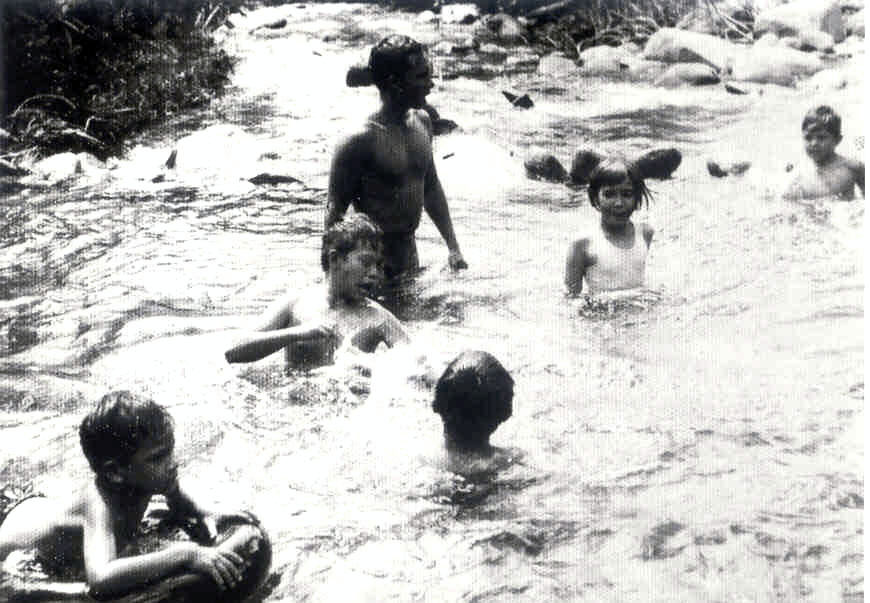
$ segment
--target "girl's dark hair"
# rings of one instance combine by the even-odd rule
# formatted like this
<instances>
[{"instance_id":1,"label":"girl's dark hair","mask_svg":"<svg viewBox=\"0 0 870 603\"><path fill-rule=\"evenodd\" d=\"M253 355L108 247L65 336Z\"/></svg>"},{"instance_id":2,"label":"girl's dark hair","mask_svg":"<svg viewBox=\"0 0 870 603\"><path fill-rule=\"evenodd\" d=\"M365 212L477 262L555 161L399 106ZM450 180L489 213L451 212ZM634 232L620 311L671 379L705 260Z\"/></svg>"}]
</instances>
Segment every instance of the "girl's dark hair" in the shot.
<instances>
[{"instance_id":1,"label":"girl's dark hair","mask_svg":"<svg viewBox=\"0 0 870 603\"><path fill-rule=\"evenodd\" d=\"M335 223L327 229L322 238L321 261L322 268L324 272L328 271L329 265L329 254L334 250L342 256L346 256L360 243L367 243L377 250L381 249L382 230L370 220L365 214L355 213Z\"/></svg>"},{"instance_id":2,"label":"girl's dark hair","mask_svg":"<svg viewBox=\"0 0 870 603\"><path fill-rule=\"evenodd\" d=\"M120 464L126 464L145 442L153 438L172 438L174 430L173 421L166 409L150 399L135 395L125 389L106 394L83 420L79 429L80 445L91 467L96 472L101 472L106 461L116 461Z\"/></svg>"},{"instance_id":3,"label":"girl's dark hair","mask_svg":"<svg viewBox=\"0 0 870 603\"><path fill-rule=\"evenodd\" d=\"M652 196L637 168L634 162L617 159L606 159L597 165L590 175L588 189L590 203L594 208L599 209L599 191L602 186L611 186L619 184L627 180L632 184L635 210L639 209L644 202L648 205Z\"/></svg>"},{"instance_id":4,"label":"girl's dark hair","mask_svg":"<svg viewBox=\"0 0 870 603\"><path fill-rule=\"evenodd\" d=\"M514 381L508 372L494 356L485 351L466 351L457 356L447 367L437 382L432 409L446 421L476 423L483 422L495 426L512 416L512 405Z\"/></svg>"},{"instance_id":5,"label":"girl's dark hair","mask_svg":"<svg viewBox=\"0 0 870 603\"><path fill-rule=\"evenodd\" d=\"M386 37L376 44L371 50L368 65L373 83L380 89L391 82L395 77L408 71L411 66L409 59L412 55L424 53L424 47L418 42L407 36L394 34Z\"/></svg>"}]
</instances>

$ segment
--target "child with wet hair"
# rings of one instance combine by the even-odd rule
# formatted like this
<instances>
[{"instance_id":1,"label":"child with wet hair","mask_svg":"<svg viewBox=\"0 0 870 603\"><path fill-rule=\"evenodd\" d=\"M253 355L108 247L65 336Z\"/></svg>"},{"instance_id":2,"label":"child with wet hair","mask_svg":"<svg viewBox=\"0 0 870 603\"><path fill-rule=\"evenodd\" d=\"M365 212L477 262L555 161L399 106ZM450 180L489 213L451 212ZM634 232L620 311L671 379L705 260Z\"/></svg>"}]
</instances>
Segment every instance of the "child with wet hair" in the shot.
<instances>
[{"instance_id":1,"label":"child with wet hair","mask_svg":"<svg viewBox=\"0 0 870 603\"><path fill-rule=\"evenodd\" d=\"M811 164L800 167L782 196L786 199L793 200L835 197L841 200L854 200L854 191L856 184L864 195L864 164L860 161L842 157L835 152L836 147L842 140L840 116L829 106L821 105L810 110L803 119L802 130L805 150Z\"/></svg>"},{"instance_id":2,"label":"child with wet hair","mask_svg":"<svg viewBox=\"0 0 870 603\"><path fill-rule=\"evenodd\" d=\"M482 351L465 351L451 361L437 382L432 408L441 418L443 423L445 446L449 452L491 454L494 450L489 441L495 430L512 415L512 406L514 381L508 372L493 355Z\"/></svg>"},{"instance_id":3,"label":"child with wet hair","mask_svg":"<svg viewBox=\"0 0 870 603\"><path fill-rule=\"evenodd\" d=\"M374 352L382 342L388 347L410 342L405 329L394 315L370 297L383 280L382 232L367 215L357 213L331 224L323 235L320 261L326 277L324 285L316 285L281 297L267 309L253 328L241 332L225 354L226 361L233 363L257 361L285 348L285 364L287 369L311 369L334 363L336 351L353 349L367 353Z\"/></svg>"},{"instance_id":4,"label":"child with wet hair","mask_svg":"<svg viewBox=\"0 0 870 603\"><path fill-rule=\"evenodd\" d=\"M105 395L82 421L79 431L82 450L95 475L80 492L61 500L32 495L12 506L0 526L0 561L14 550L32 550L48 570L62 572L84 571L90 594L99 597L109 597L146 587L174 574L192 572L209 576L221 590L234 589L243 579L248 562L231 547L199 545L193 542L176 542L161 550L147 554L124 557L121 552L133 541L152 495L163 495L173 516L197 525L204 539L212 542L217 535L218 523L229 517L242 517L237 513L219 515L196 504L178 483L178 466L174 452L174 428L172 419L166 410L154 401L127 391L115 391Z\"/></svg>"},{"instance_id":5,"label":"child with wet hair","mask_svg":"<svg viewBox=\"0 0 870 603\"><path fill-rule=\"evenodd\" d=\"M581 294L585 280L588 293L593 295L605 292L623 291L642 287L644 283L646 257L654 232L653 228L643 221L636 225L631 219L632 214L652 197L634 163L616 159L605 159L591 172L588 193L591 206L600 212L599 226L587 237L578 239L570 246L566 263L565 282L569 295Z\"/></svg>"}]
</instances>

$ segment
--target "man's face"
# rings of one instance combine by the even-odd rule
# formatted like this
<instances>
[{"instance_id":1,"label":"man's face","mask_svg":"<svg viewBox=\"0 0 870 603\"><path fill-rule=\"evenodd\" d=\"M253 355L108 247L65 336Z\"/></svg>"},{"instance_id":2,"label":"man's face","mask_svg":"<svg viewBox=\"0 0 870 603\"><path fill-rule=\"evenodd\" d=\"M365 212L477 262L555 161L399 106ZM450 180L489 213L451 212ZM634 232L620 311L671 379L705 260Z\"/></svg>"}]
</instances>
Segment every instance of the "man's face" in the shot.
<instances>
[{"instance_id":1,"label":"man's face","mask_svg":"<svg viewBox=\"0 0 870 603\"><path fill-rule=\"evenodd\" d=\"M841 138L820 127L816 127L803 131L804 144L807 155L817 164L824 164L834 156L836 147Z\"/></svg>"},{"instance_id":2,"label":"man's face","mask_svg":"<svg viewBox=\"0 0 870 603\"><path fill-rule=\"evenodd\" d=\"M405 102L412 108L422 108L426 102L426 97L433 87L431 63L423 52L408 55L409 68L399 80L398 86Z\"/></svg>"}]
</instances>

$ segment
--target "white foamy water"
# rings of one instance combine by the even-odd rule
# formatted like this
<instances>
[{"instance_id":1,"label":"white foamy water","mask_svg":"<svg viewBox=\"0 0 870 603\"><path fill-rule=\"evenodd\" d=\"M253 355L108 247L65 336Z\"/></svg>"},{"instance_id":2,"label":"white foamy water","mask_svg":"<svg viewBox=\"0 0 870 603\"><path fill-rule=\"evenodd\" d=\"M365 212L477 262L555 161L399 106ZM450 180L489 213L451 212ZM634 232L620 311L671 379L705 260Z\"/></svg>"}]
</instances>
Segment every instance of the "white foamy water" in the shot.
<instances>
[{"instance_id":1,"label":"white foamy water","mask_svg":"<svg viewBox=\"0 0 870 603\"><path fill-rule=\"evenodd\" d=\"M444 500L465 487L444 469L438 417L430 411L431 393L406 380L408 358L376 353L369 395L363 401L351 393L341 370L313 380L284 377L279 356L251 366L229 367L222 358L230 333L278 295L319 280L319 239L330 156L334 144L378 105L374 88L346 89L345 69L365 56L363 47L322 41L354 22L373 37L396 30L433 42L438 32L408 16L350 5L264 8L239 21L225 43L240 57L230 94L200 116L208 153L192 157L169 135L142 143L117 170L157 169L172 148L179 148L177 181L133 189L81 189L55 196L27 194L2 200L11 225L1 253L22 266L7 309L39 332L40 344L2 360L8 412L1 413L3 479L26 475L44 489L62 492L57 480L86 478L74 428L90 402L109 387L143 390L170 407L176 419L183 469L209 497L254 509L272 535L280 581L266 600L587 601L837 601L863 598L863 201L790 204L775 198L788 164L803 161L799 121L810 106L826 101L843 115L845 154L863 149L864 101L854 89L819 97L802 90L752 87L748 96L730 96L719 88L675 92L605 81L552 82L530 75L484 82L440 79L429 100L463 130L436 140L436 161L469 270L454 275L446 271L446 249L427 217L418 233L421 261L430 267L420 280L420 305L409 314L409 329L436 366L464 348L488 349L511 371L516 382L515 415L495 433L493 444L518 449L521 459L496 477L488 495L462 505ZM671 181L649 182L655 200L635 217L657 229L647 264L647 286L656 294L610 313L588 313L564 298L561 285L567 246L598 219L582 191L526 180L521 161L534 151L552 151L567 167L578 148L633 155L659 147L678 147L684 160ZM245 182L247 163L272 152L272 168L304 182L271 190ZM704 167L708 159L753 163L741 178L712 179ZM256 37L244 32L282 16L291 34ZM527 112L510 107L502 90L529 91L537 105Z\"/></svg>"}]
</instances>

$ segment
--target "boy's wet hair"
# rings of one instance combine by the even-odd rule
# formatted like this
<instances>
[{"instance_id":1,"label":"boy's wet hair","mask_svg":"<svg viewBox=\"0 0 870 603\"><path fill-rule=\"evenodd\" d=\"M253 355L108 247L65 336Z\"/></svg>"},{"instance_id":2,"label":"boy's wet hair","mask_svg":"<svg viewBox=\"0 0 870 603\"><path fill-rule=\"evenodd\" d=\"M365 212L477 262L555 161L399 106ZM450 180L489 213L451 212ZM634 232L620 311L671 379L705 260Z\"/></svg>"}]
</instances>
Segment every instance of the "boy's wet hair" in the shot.
<instances>
[{"instance_id":1,"label":"boy's wet hair","mask_svg":"<svg viewBox=\"0 0 870 603\"><path fill-rule=\"evenodd\" d=\"M347 255L361 243L370 245L379 252L381 251L383 231L367 216L361 213L357 213L348 216L329 227L324 234L322 239L321 264L323 271L327 273L329 266L329 255L334 250L343 257Z\"/></svg>"},{"instance_id":2,"label":"boy's wet hair","mask_svg":"<svg viewBox=\"0 0 870 603\"><path fill-rule=\"evenodd\" d=\"M447 367L436 384L432 410L442 416L443 421L455 430L466 431L461 434L467 439L479 440L488 438L498 425L508 419L512 414L512 405L514 381L508 372L492 354L482 351L465 351L455 358ZM474 431L482 428L486 433L478 433Z\"/></svg>"},{"instance_id":3,"label":"boy's wet hair","mask_svg":"<svg viewBox=\"0 0 870 603\"><path fill-rule=\"evenodd\" d=\"M841 117L829 106L825 105L821 105L809 111L804 118L802 124L802 131L805 132L821 129L829 133L838 138L841 138Z\"/></svg>"},{"instance_id":4,"label":"boy's wet hair","mask_svg":"<svg viewBox=\"0 0 870 603\"><path fill-rule=\"evenodd\" d=\"M106 461L115 461L122 465L127 463L145 442L153 439L172 438L174 429L173 420L165 408L148 398L142 397L125 390L119 390L106 394L83 420L79 429L81 447L92 469L99 474L103 470Z\"/></svg>"},{"instance_id":5,"label":"boy's wet hair","mask_svg":"<svg viewBox=\"0 0 870 603\"><path fill-rule=\"evenodd\" d=\"M384 38L373 47L370 53L368 67L374 84L380 89L394 80L398 76L407 72L412 66L410 58L415 55L424 55L425 51L423 45L407 36L395 34Z\"/></svg>"},{"instance_id":6,"label":"boy's wet hair","mask_svg":"<svg viewBox=\"0 0 870 603\"><path fill-rule=\"evenodd\" d=\"M639 209L644 202L648 205L652 195L647 188L641 175L634 162L618 159L609 158L600 162L591 173L589 177L588 194L592 207L599 209L599 192L602 186L612 186L617 185L627 180L632 184L635 210Z\"/></svg>"}]
</instances>

